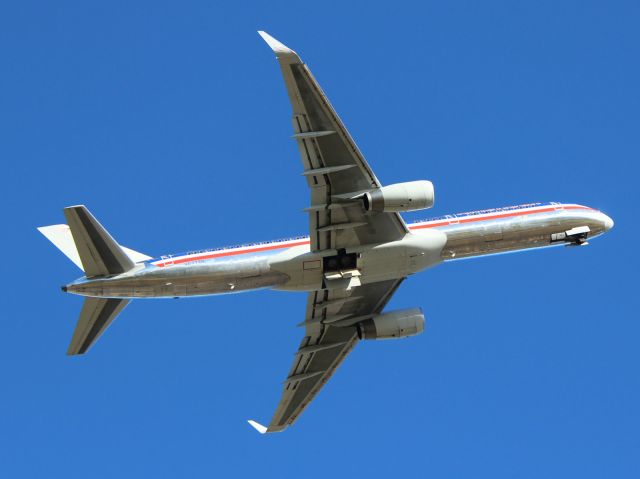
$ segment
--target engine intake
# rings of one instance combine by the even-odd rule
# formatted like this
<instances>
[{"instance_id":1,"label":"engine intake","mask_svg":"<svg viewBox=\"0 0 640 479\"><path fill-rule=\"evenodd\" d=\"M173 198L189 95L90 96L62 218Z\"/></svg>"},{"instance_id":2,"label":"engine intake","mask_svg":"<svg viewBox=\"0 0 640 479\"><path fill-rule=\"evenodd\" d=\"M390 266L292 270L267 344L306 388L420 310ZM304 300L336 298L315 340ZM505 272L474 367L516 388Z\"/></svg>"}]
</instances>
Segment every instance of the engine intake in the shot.
<instances>
[{"instance_id":1,"label":"engine intake","mask_svg":"<svg viewBox=\"0 0 640 479\"><path fill-rule=\"evenodd\" d=\"M425 324L425 318L420 308L413 308L411 309L399 310L377 315L370 319L357 324L357 332L360 339L372 340L389 339L394 339L412 336L423 332Z\"/></svg>"},{"instance_id":2,"label":"engine intake","mask_svg":"<svg viewBox=\"0 0 640 479\"><path fill-rule=\"evenodd\" d=\"M386 186L366 193L363 197L364 208L368 211L381 212L399 212L412 211L430 208L434 205L435 196L434 189L432 182L424 180L401 183Z\"/></svg>"}]
</instances>

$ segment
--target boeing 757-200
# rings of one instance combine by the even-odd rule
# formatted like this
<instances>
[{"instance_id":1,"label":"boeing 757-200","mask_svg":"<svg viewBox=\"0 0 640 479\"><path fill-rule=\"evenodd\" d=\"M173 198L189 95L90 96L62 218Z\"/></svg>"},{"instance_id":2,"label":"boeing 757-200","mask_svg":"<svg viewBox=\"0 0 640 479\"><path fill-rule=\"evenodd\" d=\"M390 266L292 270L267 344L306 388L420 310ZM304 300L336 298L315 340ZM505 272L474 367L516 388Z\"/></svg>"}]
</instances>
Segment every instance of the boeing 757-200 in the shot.
<instances>
[{"instance_id":1,"label":"boeing 757-200","mask_svg":"<svg viewBox=\"0 0 640 479\"><path fill-rule=\"evenodd\" d=\"M613 222L606 214L584 205L560 203L535 203L448 215L407 225L399 213L430 208L434 203L434 186L425 180L382 186L312 74L296 53L264 32L258 32L277 56L293 110L294 138L298 146L310 195L308 236L236 247L211 249L152 258L119 245L83 205L63 209L68 224L42 227L40 231L85 273L83 277L63 287L63 291L86 297L67 355L84 355L131 299L212 295L267 288L308 293L308 301L303 322L304 335L284 384L281 400L268 427L249 421L259 432L278 432L293 424L359 340L403 338L423 332L424 316L419 308L383 312L390 298L406 277L444 262L470 257L558 245L581 246L612 228Z\"/></svg>"}]
</instances>

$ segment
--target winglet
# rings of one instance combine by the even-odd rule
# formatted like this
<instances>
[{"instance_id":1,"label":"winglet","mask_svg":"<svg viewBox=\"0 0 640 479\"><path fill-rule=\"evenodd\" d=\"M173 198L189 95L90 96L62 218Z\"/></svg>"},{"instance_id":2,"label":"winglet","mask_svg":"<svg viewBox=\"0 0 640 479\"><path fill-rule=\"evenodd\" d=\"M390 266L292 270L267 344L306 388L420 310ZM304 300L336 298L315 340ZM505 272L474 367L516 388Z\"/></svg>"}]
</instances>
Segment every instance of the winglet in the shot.
<instances>
[{"instance_id":1,"label":"winglet","mask_svg":"<svg viewBox=\"0 0 640 479\"><path fill-rule=\"evenodd\" d=\"M268 45L276 54L277 58L281 61L289 64L298 63L302 63L300 57L292 50L271 36L267 33L263 31L258 31L259 34Z\"/></svg>"},{"instance_id":2,"label":"winglet","mask_svg":"<svg viewBox=\"0 0 640 479\"><path fill-rule=\"evenodd\" d=\"M248 420L247 422L255 429L261 434L265 434L267 431L267 427L264 426L253 420Z\"/></svg>"}]
</instances>

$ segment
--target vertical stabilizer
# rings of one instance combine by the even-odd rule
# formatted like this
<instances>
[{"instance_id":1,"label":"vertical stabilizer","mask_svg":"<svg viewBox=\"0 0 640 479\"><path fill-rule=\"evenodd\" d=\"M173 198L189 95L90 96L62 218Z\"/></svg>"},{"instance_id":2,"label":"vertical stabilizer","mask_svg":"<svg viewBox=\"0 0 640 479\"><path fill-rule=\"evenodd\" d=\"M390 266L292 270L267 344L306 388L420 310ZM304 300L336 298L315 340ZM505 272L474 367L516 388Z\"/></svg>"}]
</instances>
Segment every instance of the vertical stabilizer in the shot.
<instances>
[{"instance_id":1,"label":"vertical stabilizer","mask_svg":"<svg viewBox=\"0 0 640 479\"><path fill-rule=\"evenodd\" d=\"M127 254L88 210L84 205L65 208L64 213L75 243L86 277L108 276L123 273L133 268L134 263Z\"/></svg>"},{"instance_id":2,"label":"vertical stabilizer","mask_svg":"<svg viewBox=\"0 0 640 479\"><path fill-rule=\"evenodd\" d=\"M83 266L70 229L67 224L54 225L39 227L37 229L77 266L82 270ZM152 257L121 245L121 248L134 263L142 263L152 259Z\"/></svg>"},{"instance_id":3,"label":"vertical stabilizer","mask_svg":"<svg viewBox=\"0 0 640 479\"><path fill-rule=\"evenodd\" d=\"M68 258L77 266L83 270L83 266L68 225L62 224L58 225L53 225L36 228Z\"/></svg>"}]
</instances>

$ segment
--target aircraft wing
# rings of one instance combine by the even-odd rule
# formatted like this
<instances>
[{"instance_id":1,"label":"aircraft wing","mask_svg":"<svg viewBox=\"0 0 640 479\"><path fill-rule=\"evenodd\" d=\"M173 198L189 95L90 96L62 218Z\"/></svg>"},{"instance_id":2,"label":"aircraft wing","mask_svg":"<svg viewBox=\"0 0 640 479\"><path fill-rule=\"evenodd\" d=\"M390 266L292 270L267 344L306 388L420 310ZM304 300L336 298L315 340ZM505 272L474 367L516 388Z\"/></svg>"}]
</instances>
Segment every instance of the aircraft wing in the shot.
<instances>
[{"instance_id":1,"label":"aircraft wing","mask_svg":"<svg viewBox=\"0 0 640 479\"><path fill-rule=\"evenodd\" d=\"M360 198L365 192L382 186L381 185L311 72L295 52L264 32L258 32L276 54L280 64L293 110L294 137L298 144L304 169L303 174L306 178L311 191L311 204L309 208L311 251L346 248L363 244L392 241L402 238L409 231L398 213L365 213Z\"/></svg>"},{"instance_id":2,"label":"aircraft wing","mask_svg":"<svg viewBox=\"0 0 640 479\"><path fill-rule=\"evenodd\" d=\"M305 328L305 335L296 354L284 386L281 399L269 426L265 427L253 421L248 422L260 432L279 432L294 423L299 416L329 379L358 341L358 337L355 322L380 313L398 287L403 279L368 284L349 290L320 290L309 294L305 321L301 323Z\"/></svg>"}]
</instances>

